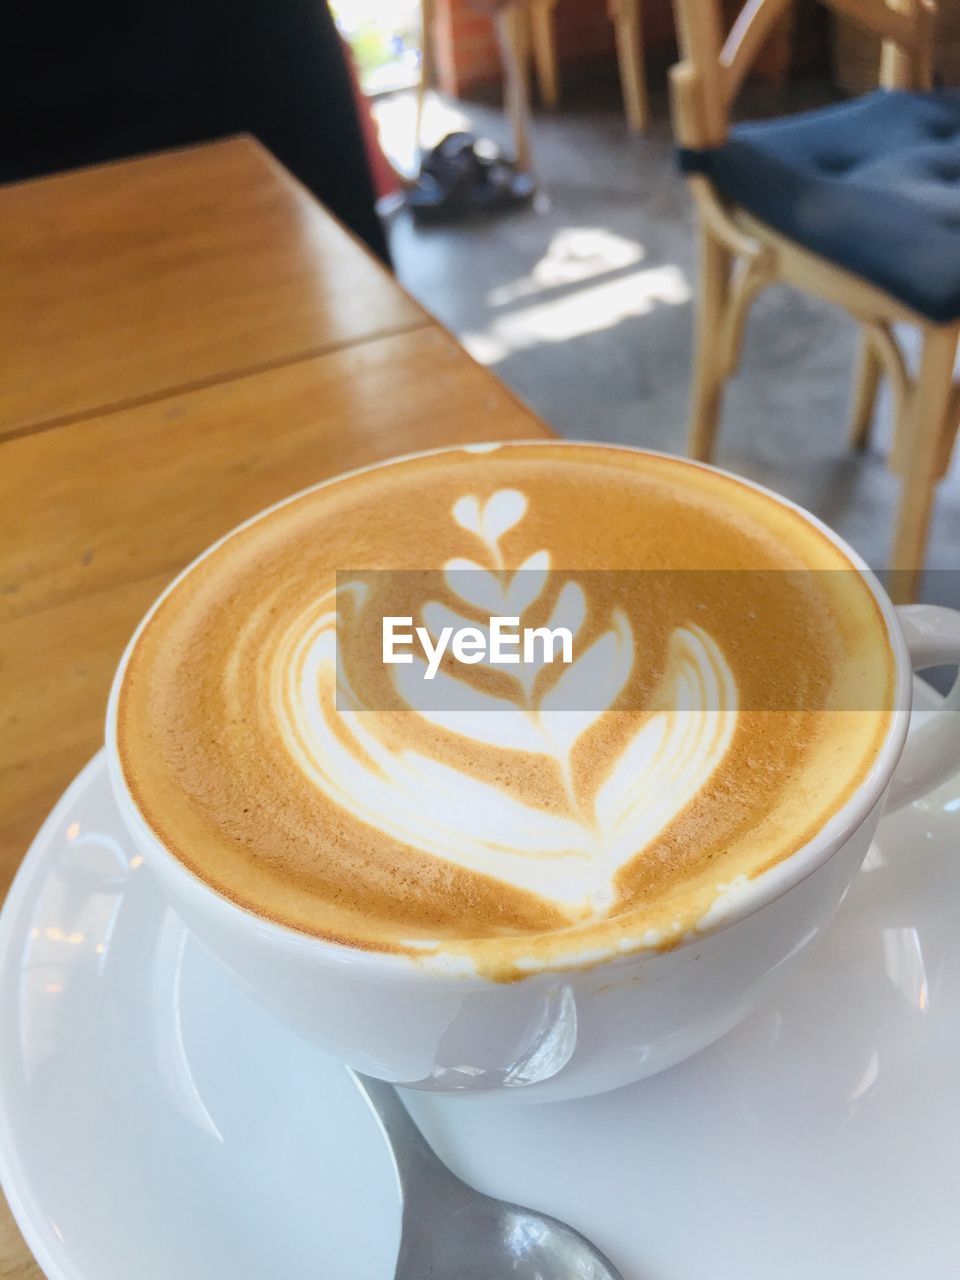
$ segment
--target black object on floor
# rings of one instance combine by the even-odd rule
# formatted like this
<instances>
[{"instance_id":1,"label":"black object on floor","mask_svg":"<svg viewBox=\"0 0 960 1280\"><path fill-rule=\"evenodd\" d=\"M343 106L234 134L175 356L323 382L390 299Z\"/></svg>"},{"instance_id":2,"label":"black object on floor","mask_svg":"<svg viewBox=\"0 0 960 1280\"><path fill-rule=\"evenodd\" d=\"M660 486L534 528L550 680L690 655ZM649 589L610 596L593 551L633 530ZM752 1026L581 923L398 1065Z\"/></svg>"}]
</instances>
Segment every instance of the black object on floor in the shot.
<instances>
[{"instance_id":1,"label":"black object on floor","mask_svg":"<svg viewBox=\"0 0 960 1280\"><path fill-rule=\"evenodd\" d=\"M419 177L407 193L406 204L419 222L443 222L457 220L473 214L499 211L527 203L535 193L535 183L531 175L518 171L514 163L504 158L493 144L476 138L470 133L458 131L447 135L423 158Z\"/></svg>"}]
</instances>

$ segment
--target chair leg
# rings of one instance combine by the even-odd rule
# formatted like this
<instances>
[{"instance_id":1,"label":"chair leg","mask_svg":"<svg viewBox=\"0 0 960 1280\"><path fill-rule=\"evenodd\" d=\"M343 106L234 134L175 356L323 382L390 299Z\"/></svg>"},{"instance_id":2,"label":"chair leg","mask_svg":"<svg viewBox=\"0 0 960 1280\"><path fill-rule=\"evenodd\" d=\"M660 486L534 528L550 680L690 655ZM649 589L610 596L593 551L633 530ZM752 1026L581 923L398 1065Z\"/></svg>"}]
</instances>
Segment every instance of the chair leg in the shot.
<instances>
[{"instance_id":1,"label":"chair leg","mask_svg":"<svg viewBox=\"0 0 960 1280\"><path fill-rule=\"evenodd\" d=\"M426 93L434 78L434 0L421 0L421 71L417 89L415 123L415 150L419 151L421 143Z\"/></svg>"},{"instance_id":2,"label":"chair leg","mask_svg":"<svg viewBox=\"0 0 960 1280\"><path fill-rule=\"evenodd\" d=\"M529 135L529 85L528 68L529 56L527 18L524 5L518 0L512 0L497 11L496 22L505 82L504 89L505 103L514 136L515 164L520 172L529 172L533 163Z\"/></svg>"},{"instance_id":3,"label":"chair leg","mask_svg":"<svg viewBox=\"0 0 960 1280\"><path fill-rule=\"evenodd\" d=\"M934 493L944 454L944 432L953 431L955 424L948 420L952 403L953 372L960 329L930 326L924 330L920 370L904 410L904 421L896 425L901 438L902 480L903 484L892 555L891 595L896 603L909 602L917 596Z\"/></svg>"},{"instance_id":4,"label":"chair leg","mask_svg":"<svg viewBox=\"0 0 960 1280\"><path fill-rule=\"evenodd\" d=\"M849 433L851 448L862 450L869 445L875 405L881 370L880 364L869 338L864 334L861 339L854 377Z\"/></svg>"},{"instance_id":5,"label":"chair leg","mask_svg":"<svg viewBox=\"0 0 960 1280\"><path fill-rule=\"evenodd\" d=\"M700 290L696 308L692 402L688 439L688 453L698 461L710 461L713 454L714 439L721 406L723 388L726 376L723 345L719 339L724 323L724 315L729 302L733 253L700 221Z\"/></svg>"},{"instance_id":6,"label":"chair leg","mask_svg":"<svg viewBox=\"0 0 960 1280\"><path fill-rule=\"evenodd\" d=\"M639 0L609 0L610 15L614 24L620 77L628 126L632 132L643 132L647 127L649 116L649 104L644 57L642 18Z\"/></svg>"},{"instance_id":7,"label":"chair leg","mask_svg":"<svg viewBox=\"0 0 960 1280\"><path fill-rule=\"evenodd\" d=\"M540 100L545 107L552 109L557 106L559 99L559 82L553 16L555 0L533 0L530 9L530 15L534 62L536 69Z\"/></svg>"}]
</instances>

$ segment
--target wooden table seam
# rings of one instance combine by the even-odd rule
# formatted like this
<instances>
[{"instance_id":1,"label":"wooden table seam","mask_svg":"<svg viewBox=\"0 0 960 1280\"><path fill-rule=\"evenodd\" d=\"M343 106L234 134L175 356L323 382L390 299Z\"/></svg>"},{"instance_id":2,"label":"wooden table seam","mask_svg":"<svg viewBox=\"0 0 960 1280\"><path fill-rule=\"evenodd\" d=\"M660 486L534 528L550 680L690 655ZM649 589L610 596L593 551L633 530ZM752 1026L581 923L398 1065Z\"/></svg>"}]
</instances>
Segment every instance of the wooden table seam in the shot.
<instances>
[{"instance_id":1,"label":"wooden table seam","mask_svg":"<svg viewBox=\"0 0 960 1280\"><path fill-rule=\"evenodd\" d=\"M153 392L83 409L54 418L0 431L0 446L7 442L138 408L163 400L225 384L246 377L278 370L322 356L363 346L387 338L439 327L425 312L421 320L412 323L392 326L379 331L374 335L364 334L354 338L312 347L291 355L243 366L204 378L160 388Z\"/></svg>"}]
</instances>

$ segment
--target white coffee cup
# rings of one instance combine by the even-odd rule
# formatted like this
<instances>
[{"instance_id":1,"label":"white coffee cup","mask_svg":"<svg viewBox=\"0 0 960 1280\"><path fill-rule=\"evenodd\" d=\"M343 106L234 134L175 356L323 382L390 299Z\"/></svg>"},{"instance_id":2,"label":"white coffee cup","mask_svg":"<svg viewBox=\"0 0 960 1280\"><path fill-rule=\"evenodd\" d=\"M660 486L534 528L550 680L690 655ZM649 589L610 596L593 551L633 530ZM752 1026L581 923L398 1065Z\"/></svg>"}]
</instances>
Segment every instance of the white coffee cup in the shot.
<instances>
[{"instance_id":1,"label":"white coffee cup","mask_svg":"<svg viewBox=\"0 0 960 1280\"><path fill-rule=\"evenodd\" d=\"M699 1051L753 1012L830 921L866 854L881 815L918 797L960 768L960 677L942 707L907 739L914 670L960 662L960 613L934 605L894 607L862 560L822 523L783 498L769 494L830 538L862 574L880 606L896 665L895 707L883 745L862 784L816 836L786 859L724 896L692 935L673 949L602 957L586 956L511 983L494 982L455 965L427 968L404 955L365 951L303 935L245 910L217 893L168 852L151 832L128 792L117 755L116 720L119 689L136 634L121 661L109 699L106 734L109 775L119 808L134 843L191 933L287 1023L326 1051L368 1074L431 1091L497 1091L504 1099L565 1100L613 1089L655 1073Z\"/></svg>"}]
</instances>

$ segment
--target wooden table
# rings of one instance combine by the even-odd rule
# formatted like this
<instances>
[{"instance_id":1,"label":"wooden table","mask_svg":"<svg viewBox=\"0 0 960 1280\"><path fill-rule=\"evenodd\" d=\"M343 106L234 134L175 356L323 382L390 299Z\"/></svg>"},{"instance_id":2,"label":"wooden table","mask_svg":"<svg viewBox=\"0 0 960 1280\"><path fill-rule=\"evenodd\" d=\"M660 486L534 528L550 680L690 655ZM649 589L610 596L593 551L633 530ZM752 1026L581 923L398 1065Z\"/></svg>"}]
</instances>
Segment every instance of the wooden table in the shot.
<instances>
[{"instance_id":1,"label":"wooden table","mask_svg":"<svg viewBox=\"0 0 960 1280\"><path fill-rule=\"evenodd\" d=\"M399 453L449 443L549 435L544 424L478 364L252 139L236 139L0 189L0 671L3 683L0 746L0 895L4 894L32 836L64 787L100 745L107 688L123 646L145 608L182 565L230 527L264 506L326 476ZM40 1275L4 1205L0 1209L0 1277L27 1280Z\"/></svg>"}]
</instances>

